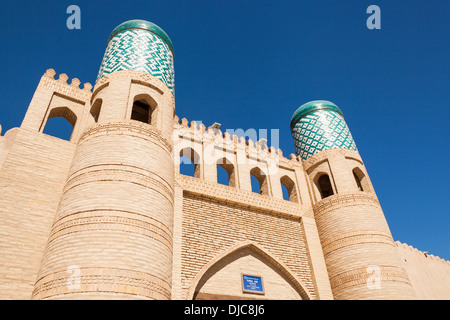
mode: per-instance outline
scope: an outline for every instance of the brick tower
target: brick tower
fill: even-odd
[[[334,299],[412,299],[414,295],[408,276],[403,268],[389,228],[362,160],[340,109],[330,101],[312,101],[301,106],[293,115],[291,121],[291,128],[296,154],[301,157],[305,171],[309,178],[313,187],[312,203],[316,222],[333,293]]]
[[[175,108],[174,93],[173,45],[165,32],[157,26],[147,21],[132,20],[121,24],[113,31],[108,40],[107,47],[90,101],[90,116],[86,118],[90,123],[80,135],[49,238],[33,293],[33,299],[138,298],[171,299],[171,294],[174,167],[171,155],[172,149],[171,138]]]

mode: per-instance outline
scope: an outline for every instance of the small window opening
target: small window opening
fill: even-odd
[[[138,100],[133,103],[133,104],[131,119],[149,124],[151,124],[151,109],[149,104],[144,100]]]
[[[280,182],[282,187],[283,195],[283,199],[288,201],[297,202],[298,202],[298,197],[297,195],[296,186],[293,180],[287,176],[283,176],[280,180]]]
[[[191,148],[187,148],[180,151],[180,174],[181,174],[197,178],[200,178],[200,164],[199,162],[200,158],[196,152],[194,152]]]
[[[94,103],[91,108],[90,113],[93,118],[95,122],[98,122],[99,117],[102,103],[102,99],[97,99]]]
[[[236,186],[235,175],[234,165],[228,160],[225,158],[221,159],[217,162],[217,182],[220,184],[226,185],[234,187]]]
[[[361,183],[360,179],[355,172],[356,171],[353,171],[353,175],[355,179],[357,186],[359,190],[360,191],[364,191]]]
[[[322,199],[324,199],[334,194],[330,180],[328,175],[324,174],[318,180],[318,184],[319,190],[321,194]]]
[[[267,177],[263,171],[260,168],[256,167],[250,171],[251,177],[252,191],[256,193],[258,193],[262,195],[269,195],[268,185],[267,181]]]
[[[69,108],[65,107],[58,107],[51,110],[48,117],[43,130],[43,133],[65,140],[70,141],[74,130],[77,119],[77,117]]]

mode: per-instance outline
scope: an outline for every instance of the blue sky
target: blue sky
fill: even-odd
[[[450,260],[449,211],[447,184],[450,178],[447,166],[449,162],[450,53],[450,2],[446,0],[421,1],[379,0],[275,1],[219,0],[111,1],[52,0],[48,1],[12,1],[2,3],[0,14],[2,41],[0,76],[2,80],[0,120],[4,133],[11,128],[19,126],[41,76],[48,67],[94,85],[109,33],[119,24],[129,19],[144,19],[154,22],[164,29],[173,42],[175,51],[176,112],[179,117],[203,121],[207,126],[215,122],[221,123],[223,129],[279,129],[279,146],[287,156],[294,151],[289,124],[292,113],[301,105],[312,100],[331,100],[342,110],[367,168],[395,240],[407,243],[419,249]],[[73,3],[81,8],[81,30],[68,30],[66,8]],[[368,30],[366,8],[374,3],[381,8],[381,30]]]

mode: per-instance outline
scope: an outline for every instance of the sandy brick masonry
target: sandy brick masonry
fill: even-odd
[[[176,116],[174,98],[170,90],[157,78],[140,71],[119,71],[103,76],[94,87],[87,83],[80,89],[80,81],[49,69],[41,78],[21,126],[0,134],[0,299],[378,299],[450,299],[450,263],[393,240],[390,230],[361,157],[356,151],[340,149],[323,150],[304,161],[292,154],[285,158],[281,150]],[[63,116],[74,128],[68,142],[43,133],[49,119]],[[136,100],[145,100],[153,110],[148,124],[130,119]],[[243,290],[242,275],[261,276],[265,294],[248,293]],[[180,174],[180,155],[188,156],[195,162],[194,177]],[[333,195],[323,199],[317,181],[322,174],[329,175]],[[217,164],[223,164],[229,174],[229,186],[217,183]],[[261,186],[260,194],[252,192],[251,174],[256,174]],[[74,267],[78,270],[78,286],[71,286]],[[359,189],[352,170],[358,170],[363,191]],[[283,199],[282,184],[288,189],[289,200]],[[380,287],[370,287],[374,276]]]
[[[437,256],[419,250],[406,244],[396,241],[395,244],[402,261],[402,263],[414,288],[417,298],[424,300],[450,300],[450,262]]]
[[[192,280],[203,266],[213,259],[216,255],[239,243],[250,242],[270,253],[274,256],[276,261],[282,262],[294,274],[290,275],[305,285],[302,289],[310,293],[311,298],[314,298],[314,286],[312,282],[312,278],[299,217],[285,216],[268,211],[245,208],[216,198],[217,202],[212,202],[206,195],[193,194],[187,185],[183,202],[183,233],[184,239],[182,251],[183,279],[184,287],[188,290],[192,285]],[[225,291],[229,285],[227,281],[223,281],[221,291]],[[183,180],[189,180],[194,179],[189,177],[179,177]],[[292,250],[285,250],[286,246]],[[241,267],[245,272],[245,266]],[[278,297],[275,293],[273,297]],[[249,194],[249,198],[253,195]]]
[[[1,240],[0,251],[0,296],[4,299],[30,299],[35,282],[56,210],[73,154],[75,146],[69,142],[27,130],[17,128],[9,131],[7,135],[12,131],[16,131],[12,142],[0,171],[0,234]]]

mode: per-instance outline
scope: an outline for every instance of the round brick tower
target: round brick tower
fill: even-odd
[[[293,115],[291,121],[291,128],[296,154],[300,156],[311,183],[314,203],[313,208],[333,293],[334,299],[414,299],[414,293],[408,277],[401,264],[391,233],[364,165],[340,109],[334,104],[328,101],[312,101],[301,106]]]
[[[118,298],[171,299],[173,204],[174,167],[171,156],[172,146],[171,138],[175,108],[174,91],[173,47],[169,38],[161,28],[147,21],[133,20],[119,25],[111,34],[92,96],[89,120],[91,124],[80,137],[43,259],[40,272],[33,294],[33,299],[111,299]]]

